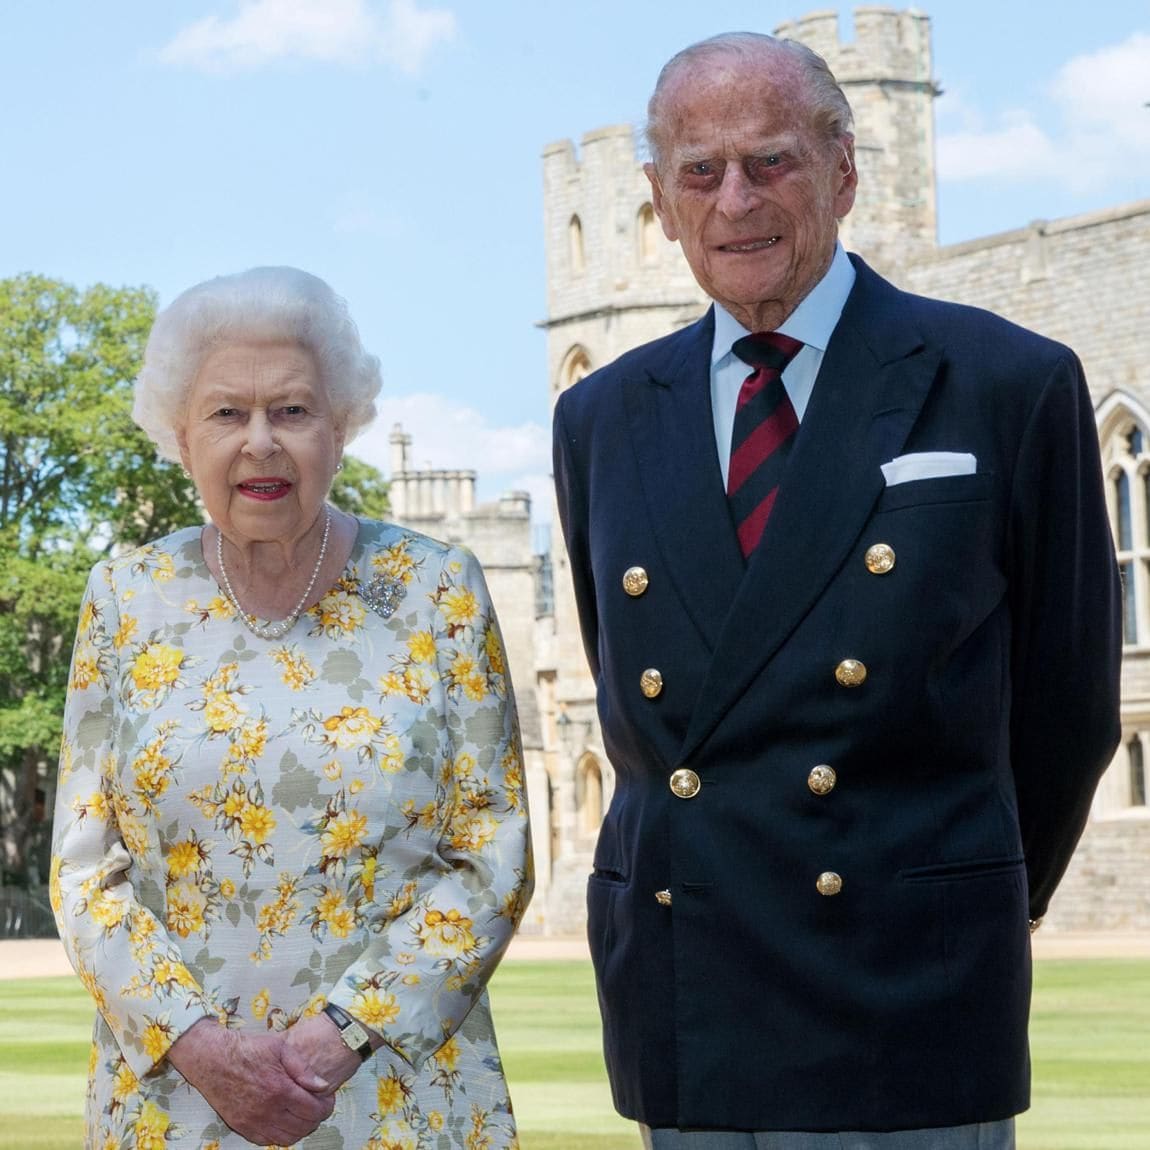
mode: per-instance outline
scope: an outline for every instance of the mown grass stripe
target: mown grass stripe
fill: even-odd
[[[1018,1120],[1018,1150],[1146,1150],[1150,1142],[1150,960],[1046,960],[1037,964],[1031,1036],[1035,1075],[1034,1108]],[[521,1150],[639,1150],[636,1128],[613,1113],[603,1067],[593,976],[586,962],[515,962],[500,968],[491,991],[502,1051],[521,1128]],[[0,982],[0,1150],[76,1150],[82,1143],[82,1111],[92,1010],[87,994],[74,978]]]

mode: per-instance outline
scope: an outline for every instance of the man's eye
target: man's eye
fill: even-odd
[[[744,166],[748,179],[754,183],[766,182],[778,173],[779,169],[783,166],[783,157],[777,153],[771,153],[766,155],[749,157],[744,161]]]
[[[713,161],[698,161],[685,167],[681,178],[684,185],[691,187],[705,187],[715,184],[721,177],[721,165]]]
[[[213,413],[216,418],[225,419],[229,419],[235,417],[238,413],[238,409],[227,407],[221,407]]]

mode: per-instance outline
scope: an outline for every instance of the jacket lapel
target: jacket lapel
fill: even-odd
[[[710,648],[714,647],[743,578],[744,564],[728,507],[715,446],[709,381],[713,328],[713,310],[666,345],[662,359],[647,362],[645,371],[624,381],[624,402],[644,501],[662,559],[685,610]]]
[[[695,751],[809,611],[850,552],[884,487],[881,465],[900,453],[934,380],[941,352],[923,346],[900,293],[856,259],[857,279],[824,358],[764,536],[733,596],[719,601],[730,605],[681,753],[683,760]],[[828,650],[828,675],[833,674],[836,653]]]

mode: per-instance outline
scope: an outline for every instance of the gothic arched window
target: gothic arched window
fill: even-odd
[[[564,391],[590,373],[591,369],[591,362],[587,352],[580,344],[570,348],[565,356],[560,368],[558,381],[560,392]]]
[[[1145,768],[1143,744],[1139,735],[1135,734],[1127,744],[1129,768],[1129,783],[1130,805],[1134,807],[1147,807],[1146,773]]]
[[[1150,454],[1147,450],[1148,439],[1142,423],[1126,411],[1124,419],[1110,420],[1111,433],[1103,444],[1107,483],[1107,500],[1122,582],[1123,618],[1123,638],[1126,645],[1150,644]]]
[[[580,274],[584,271],[585,263],[583,231],[580,217],[576,214],[571,217],[568,227],[569,255],[571,273]]]
[[[603,786],[602,773],[597,757],[588,751],[579,762],[577,777],[577,798],[580,815],[580,831],[587,836],[592,836],[598,833],[603,817]]]

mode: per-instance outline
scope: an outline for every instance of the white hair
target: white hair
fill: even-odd
[[[689,46],[672,57],[661,70],[648,106],[648,119],[645,133],[652,158],[658,168],[662,163],[669,128],[663,123],[666,91],[681,74],[697,66],[734,60],[741,64],[751,64],[762,67],[763,83],[772,83],[775,77],[769,70],[772,64],[792,67],[801,82],[802,94],[817,134],[829,143],[836,146],[853,138],[853,117],[849,103],[824,58],[801,42],[752,32],[730,32],[717,35]]]
[[[132,417],[156,445],[160,456],[178,462],[180,458],[177,433],[184,423],[188,394],[205,358],[220,347],[244,341],[290,342],[306,348],[313,355],[336,422],[347,442],[372,421],[376,413],[374,401],[382,386],[378,358],[366,353],[345,302],[323,279],[293,267],[261,267],[208,280],[186,290],[157,315],[146,345],[144,363],[136,381]]]

